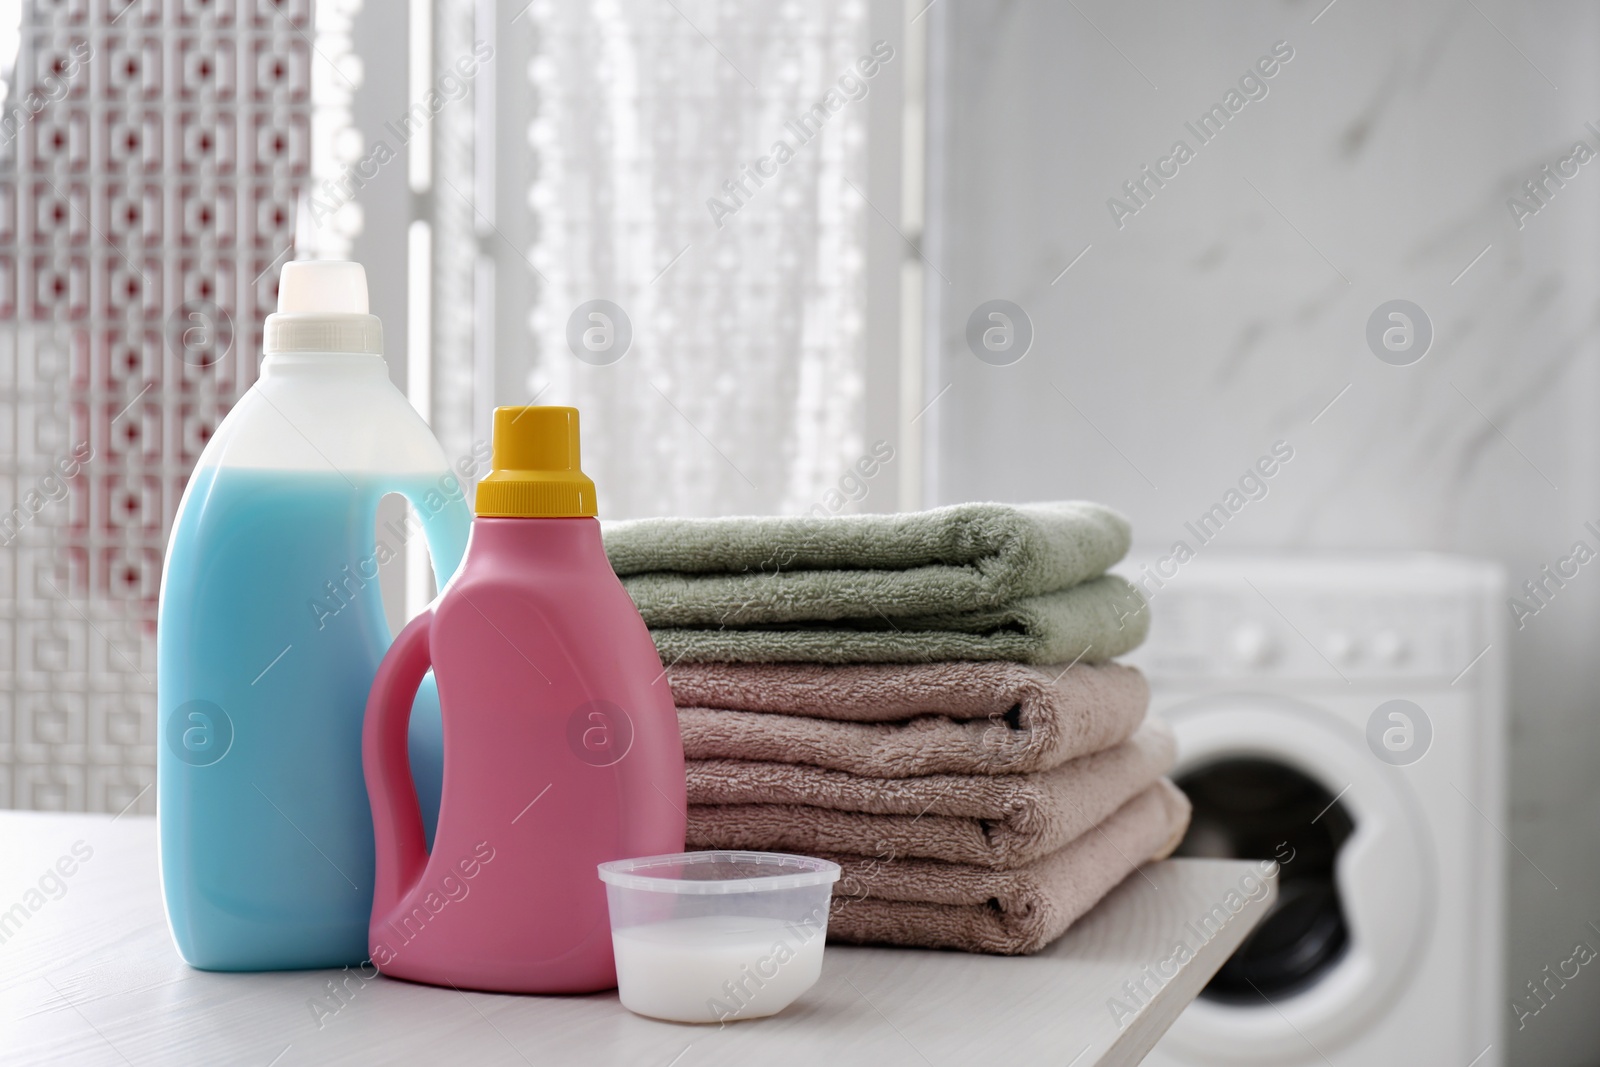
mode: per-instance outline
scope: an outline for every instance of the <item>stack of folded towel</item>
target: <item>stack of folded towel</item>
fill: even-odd
[[[1032,952],[1053,940],[1141,862],[1169,854],[1187,827],[1189,804],[1163,776],[1175,758],[1171,732],[1145,719],[1148,691],[1137,670],[1108,661],[1136,647],[1147,629],[1147,609],[1131,585],[1105,572],[1128,548],[1128,523],[1109,508],[1077,502],[1019,506],[974,503],[908,515],[827,518],[659,519],[610,524],[605,532],[608,556],[648,623],[669,672],[688,759],[689,847],[796,851],[833,858],[844,868],[828,930],[835,940],[943,947],[1007,954]]]

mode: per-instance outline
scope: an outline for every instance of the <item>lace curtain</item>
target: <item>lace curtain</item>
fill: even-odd
[[[527,285],[513,312],[521,334],[498,347],[517,372],[500,380],[520,392],[500,400],[578,405],[585,420],[585,464],[600,486],[602,515],[796,513],[814,506],[862,451],[865,231],[865,98],[872,85],[855,66],[871,50],[865,2],[536,0],[525,13],[526,97],[500,127],[521,123],[517,143],[502,145],[502,172],[523,197],[527,264],[500,258]]]

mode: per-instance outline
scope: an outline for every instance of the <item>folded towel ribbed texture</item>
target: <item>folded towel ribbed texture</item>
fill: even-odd
[[[1130,584],[1104,572],[1127,552],[1130,534],[1126,519],[1108,507],[1082,502],[1026,505],[966,504],[909,514],[803,518],[642,519],[606,524],[607,555],[645,618],[665,662],[924,662],[946,660],[1008,660],[1039,664],[1103,661],[1138,646],[1147,628],[1147,606]]]
[[[1003,607],[940,615],[838,620],[823,623],[653,627],[651,633],[664,662],[814,662],[839,664],[881,662],[922,663],[944,660],[1011,661],[1033,664],[1099,663],[1129,652],[1143,642],[1148,626],[1147,606],[1127,581],[1109,574],[1067,589],[1012,601]]]
[[[776,848],[809,854],[819,851],[864,851],[872,855],[924,858],[1001,869],[1024,866],[1060,849],[1154,784],[1172,765],[1176,750],[1169,727],[1152,721],[1127,742],[1044,771],[1026,775],[936,775],[891,779],[862,777],[835,770],[773,762],[694,760],[688,764],[689,838],[690,847]]]
[[[1039,861],[1017,869],[998,871],[930,861],[887,862],[844,854],[823,854],[843,867],[830,916],[829,939],[849,943],[890,943],[1008,955],[1032,953],[1052,942],[1134,870],[1139,861],[1165,858],[1180,842],[1191,814],[1188,799],[1171,783],[1163,779],[1122,806],[1094,830]]]
[[[1108,661],[1138,646],[1149,622],[1145,603],[1128,583],[1105,572],[1129,547],[1129,525],[1115,511],[1093,503],[970,504],[905,515],[807,519],[654,519],[606,525],[606,552],[648,623],[668,671],[688,759],[688,847],[794,851],[836,859],[843,868],[828,929],[832,939],[1012,954],[1033,952],[1055,938],[1141,862],[1169,855],[1188,825],[1188,801],[1163,777],[1176,758],[1170,729],[1145,719],[1149,691],[1138,670]]]
[[[811,664],[679,664],[669,672],[687,758],[772,761],[834,769],[876,779],[938,774],[1028,774],[1127,741],[1144,719],[1149,690],[1140,671],[1115,663],[1053,672],[1011,662],[947,662],[918,667],[884,664],[829,667]]]
[[[1127,520],[1111,509],[1085,501],[1029,505],[964,504],[913,513],[822,518],[657,518],[607,523],[605,530],[606,553],[650,626],[718,625],[935,615],[1002,606],[1014,600],[1071,587],[1101,575],[1127,552],[1131,538]]]

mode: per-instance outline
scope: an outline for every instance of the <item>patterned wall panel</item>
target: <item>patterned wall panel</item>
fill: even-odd
[[[154,811],[154,619],[164,545],[188,472],[219,420],[255,376],[262,319],[274,306],[278,265],[292,256],[296,199],[312,170],[311,109],[315,52],[311,0],[28,0],[0,121],[0,547],[0,806],[64,810]]]

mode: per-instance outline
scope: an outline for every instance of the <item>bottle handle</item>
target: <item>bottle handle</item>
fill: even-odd
[[[409,722],[416,693],[431,665],[430,634],[433,613],[430,607],[404,627],[381,662],[370,691],[363,726],[363,766],[372,813],[376,855],[373,915],[385,914],[419,881],[428,858],[418,798],[411,772],[408,744]]]
[[[437,589],[443,590],[459,568],[473,521],[463,485],[453,470],[446,468],[443,476],[426,486],[407,484],[396,487],[421,523]],[[443,756],[440,742],[442,730],[435,678],[425,676],[414,701],[410,727],[411,735],[412,779],[421,792],[425,841],[433,841],[441,788]]]
[[[447,478],[454,491],[441,488],[424,493],[412,487],[404,487],[400,491],[420,519],[434,574],[436,588],[442,590],[456,572],[463,558],[473,515],[466,501],[462,484],[451,470],[440,481],[442,487]],[[438,493],[443,503],[435,504],[427,498]]]

